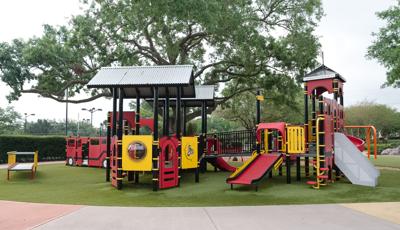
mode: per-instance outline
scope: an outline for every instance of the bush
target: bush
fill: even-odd
[[[65,160],[66,155],[65,150],[66,145],[65,138],[61,136],[0,136],[0,163],[7,163],[7,152],[12,151],[28,152],[32,152],[38,149],[39,155],[39,161],[46,161]]]
[[[392,140],[380,141],[378,142],[377,147],[378,154],[381,154],[382,151],[389,148],[395,148],[399,146],[400,146],[400,140],[394,139],[396,140],[390,139]]]

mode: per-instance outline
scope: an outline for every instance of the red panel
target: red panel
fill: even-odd
[[[123,112],[123,120],[126,120],[132,129],[133,128],[134,128],[136,124],[135,117],[136,113],[133,111],[129,111],[131,112]],[[140,118],[140,127],[147,127],[152,131],[153,131],[153,127],[154,121],[152,118]],[[112,129],[113,119],[112,112],[109,112],[110,116],[111,127]],[[117,113],[117,120],[119,116],[117,111]]]
[[[262,178],[265,174],[274,164],[282,155],[264,154],[259,154],[239,175],[233,178],[229,178],[227,179],[227,183],[232,184],[238,184],[249,185],[253,183],[253,182]]]
[[[72,138],[66,138],[66,160],[68,163],[68,159],[71,158],[75,161],[74,162],[76,161],[76,138],[74,137],[70,137]]]
[[[110,158],[111,176],[111,180],[112,186],[117,187],[117,158],[116,154],[118,151],[118,147],[117,143],[118,139],[117,137],[113,137],[112,139],[111,148]]]
[[[107,146],[105,141],[106,139],[106,137],[97,137],[93,138],[90,138],[89,146],[88,165],[88,166],[93,167],[101,167],[103,166],[103,162],[105,159],[107,154],[106,150]],[[93,141],[97,141],[98,143],[97,145],[93,145]]]
[[[309,96],[313,91],[315,89],[317,89],[317,96],[327,91],[330,93],[333,93],[333,79],[324,79],[320,80],[316,80],[307,82],[307,92]]]
[[[325,115],[324,125],[325,139],[325,152],[333,152],[333,142],[334,135],[333,128],[333,119],[332,115]]]
[[[258,124],[256,135],[257,139],[258,142],[262,142],[260,141],[261,137],[261,131],[267,129],[273,130],[277,130],[279,131],[281,135],[283,140],[286,140],[286,136],[285,132],[286,124],[285,122],[275,122],[273,123],[262,123]]]
[[[159,158],[159,187],[160,189],[173,187],[177,186],[179,181],[178,160],[178,154],[177,150],[179,145],[178,139],[174,137],[164,137],[159,140],[161,150]]]

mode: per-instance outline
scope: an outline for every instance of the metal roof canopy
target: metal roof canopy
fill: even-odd
[[[346,79],[340,75],[340,74],[335,71],[324,65],[321,65],[321,66],[307,74],[305,76],[303,79],[304,83],[305,82],[316,80],[330,79],[337,78],[343,82],[346,82]]]
[[[112,67],[104,67],[91,79],[87,85],[88,88],[122,88],[124,93],[124,98],[150,98],[154,96],[153,90],[154,86],[159,88],[159,98],[172,97],[177,97],[177,88],[181,88],[183,98],[188,98],[195,97],[193,70],[193,65],[165,65],[163,66],[134,66]]]
[[[214,99],[215,86],[213,85],[196,85],[195,87],[195,91],[196,97],[194,98],[183,98],[181,99],[182,103],[185,107],[201,107],[203,102],[206,102],[206,106],[209,107],[214,107],[215,105],[215,97]],[[170,98],[170,106],[174,107],[175,105],[176,107],[176,98]],[[145,100],[147,101],[147,102],[151,104],[152,104],[154,99],[150,98]],[[166,100],[160,100],[159,102],[159,106],[163,106],[165,102],[164,101]]]

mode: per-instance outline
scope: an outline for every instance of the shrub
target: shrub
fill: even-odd
[[[39,161],[46,161],[65,160],[65,148],[66,144],[64,136],[0,136],[0,163],[7,163],[7,152],[11,151],[30,152],[37,150],[39,151]]]

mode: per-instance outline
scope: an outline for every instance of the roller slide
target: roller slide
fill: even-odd
[[[222,171],[226,171],[233,172],[237,169],[236,168],[230,165],[221,157],[217,158],[208,158],[207,161],[208,162]]]
[[[273,169],[276,162],[282,158],[282,154],[259,154],[257,155],[253,155],[248,161],[244,163],[244,165],[236,170],[226,181],[227,183],[232,184],[236,184],[249,185],[257,183],[268,173]]]

